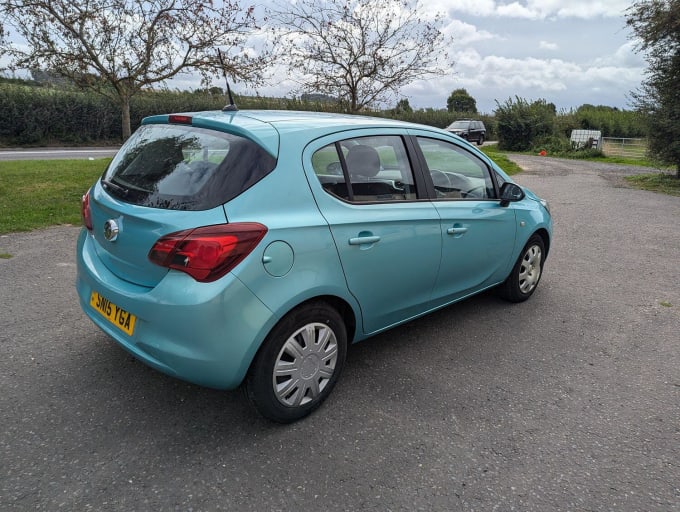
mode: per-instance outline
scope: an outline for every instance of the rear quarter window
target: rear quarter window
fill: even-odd
[[[275,168],[276,160],[257,144],[240,136],[183,125],[145,125],[135,132],[118,153],[102,177],[102,184],[108,192],[126,202],[149,207],[180,210],[207,210],[227,202],[255,184]]]

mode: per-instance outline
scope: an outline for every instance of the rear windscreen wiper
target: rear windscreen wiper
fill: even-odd
[[[102,177],[101,181],[105,189],[109,190],[111,189],[124,197],[126,197],[129,193],[129,189],[126,188],[115,183],[110,180],[104,179]]]

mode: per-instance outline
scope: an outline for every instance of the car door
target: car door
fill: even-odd
[[[310,184],[321,212],[327,221],[340,257],[348,288],[360,304],[363,317],[362,333],[370,334],[426,311],[435,282],[441,257],[441,232],[439,216],[435,207],[424,195],[425,184],[421,176],[415,177],[406,150],[404,138],[397,132],[377,135],[360,132],[349,138],[327,137],[307,147],[304,159]]]
[[[516,232],[515,212],[513,208],[501,206],[489,166],[480,158],[468,150],[452,142],[431,136],[416,136],[417,146],[426,171],[425,175],[432,179],[432,200],[441,218],[442,246],[442,261],[432,296],[434,301],[445,303],[465,296],[502,281],[509,273]]]

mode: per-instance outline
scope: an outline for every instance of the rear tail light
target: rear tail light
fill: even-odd
[[[258,223],[234,223],[208,226],[176,232],[164,236],[155,243],[148,255],[150,261],[161,266],[185,272],[200,282],[212,282],[222,277],[238,265],[247,255],[251,253],[267,232],[266,226]]]
[[[83,225],[91,232],[93,228],[91,216],[90,201],[90,195],[89,191],[82,197],[81,204],[81,217]]]

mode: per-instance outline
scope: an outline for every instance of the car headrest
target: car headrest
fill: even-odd
[[[358,145],[350,148],[345,159],[350,176],[362,176],[368,178],[375,177],[380,171],[380,159],[378,153],[373,147],[362,145]]]

